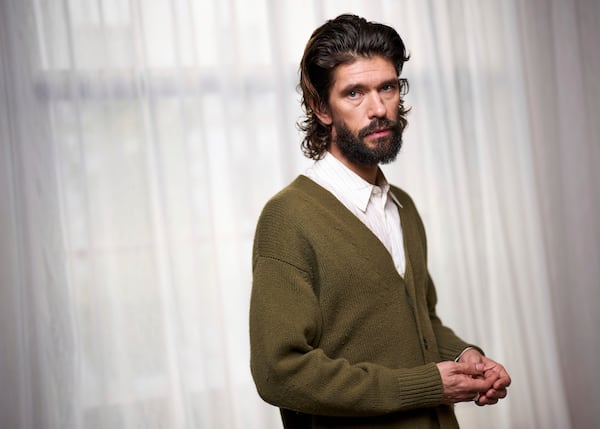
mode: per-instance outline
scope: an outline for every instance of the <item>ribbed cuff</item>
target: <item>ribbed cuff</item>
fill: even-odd
[[[407,409],[437,406],[443,401],[443,387],[441,377],[438,369],[436,363],[431,363],[426,365],[408,370],[399,375],[397,380],[399,384],[401,407]]]

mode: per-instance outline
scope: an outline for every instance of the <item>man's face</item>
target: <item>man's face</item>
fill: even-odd
[[[352,63],[338,66],[334,71],[334,81],[330,93],[327,111],[318,113],[319,118],[323,123],[332,125],[332,136],[331,151],[352,164],[365,165],[376,165],[394,160],[402,144],[403,123],[398,120],[401,96],[398,78],[392,63],[380,56],[369,58],[358,58]]]

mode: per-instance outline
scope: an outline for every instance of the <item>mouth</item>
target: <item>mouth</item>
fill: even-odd
[[[382,128],[373,131],[367,134],[368,137],[379,138],[388,136],[390,133],[390,129],[388,128]]]

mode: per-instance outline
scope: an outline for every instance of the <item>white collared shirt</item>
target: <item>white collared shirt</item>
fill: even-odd
[[[372,185],[352,171],[330,153],[326,152],[325,156],[320,160],[316,162],[303,174],[329,191],[368,227],[379,239],[384,245],[392,257],[396,268],[400,275],[404,276],[405,266],[405,256],[399,210],[402,206],[390,190],[390,187],[382,172],[378,176],[378,185]]]

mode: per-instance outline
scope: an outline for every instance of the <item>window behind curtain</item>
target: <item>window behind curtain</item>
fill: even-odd
[[[283,139],[295,150],[298,137],[293,126],[299,111],[295,87],[297,62],[302,50],[282,50],[278,40],[271,37],[277,23],[265,2],[169,0],[88,0],[45,2],[34,0],[39,49],[39,67],[34,84],[38,101],[47,107],[58,180],[69,289],[74,313],[74,338],[79,367],[73,368],[84,427],[122,427],[142,420],[156,427],[171,427],[176,422],[195,422],[193,427],[232,427],[238,416],[227,409],[249,408],[248,395],[255,395],[248,371],[246,322],[250,264],[249,255],[256,217],[262,205],[298,158],[289,159],[277,149]],[[294,26],[309,25],[311,7],[292,5],[284,13],[295,14]],[[282,37],[296,37],[304,32],[297,28]],[[271,170],[277,177],[256,173]]]

